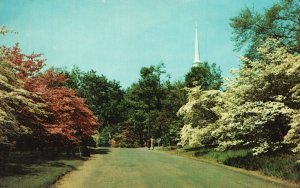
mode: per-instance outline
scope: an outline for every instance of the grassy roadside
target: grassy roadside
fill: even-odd
[[[0,187],[18,188],[23,187],[21,188],[50,187],[57,179],[65,174],[70,171],[74,170],[79,166],[83,164],[84,160],[78,157],[68,158],[65,156],[60,156],[53,159],[44,159],[42,160],[31,155],[30,157],[26,154],[19,154],[12,154],[8,159],[1,160],[0,165]]]
[[[247,150],[231,151],[222,152],[220,151],[215,151],[211,149],[197,148],[186,148],[176,149],[175,147],[169,148],[160,148],[160,150],[165,151],[169,153],[192,158],[200,160],[214,164],[223,164],[225,168],[230,168],[237,171],[244,173],[249,173],[258,176],[262,176],[273,181],[277,182],[282,183],[286,182],[295,185],[300,186],[300,169],[297,163],[298,155],[294,155],[282,154],[261,156],[253,157]]]

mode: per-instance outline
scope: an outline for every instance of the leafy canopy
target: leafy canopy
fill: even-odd
[[[271,7],[265,10],[265,12],[261,14],[250,9],[251,8],[246,8],[241,11],[239,15],[231,19],[230,25],[233,29],[233,38],[232,38],[235,43],[236,49],[239,50],[244,49],[246,52],[246,57],[253,59],[259,58],[258,47],[262,45],[268,38],[272,38],[277,40],[281,45],[286,47],[288,52],[293,54],[300,52],[300,27],[299,29],[300,21],[300,2],[297,0],[281,0],[280,2],[275,4]]]
[[[223,82],[221,75],[221,71],[219,66],[218,68],[214,62],[211,66],[206,62],[203,63],[201,63],[196,67],[192,67],[190,71],[185,75],[185,85],[190,88],[193,87],[197,86],[201,86],[201,88],[205,90],[212,89],[220,89],[221,86]]]

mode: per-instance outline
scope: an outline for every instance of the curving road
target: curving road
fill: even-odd
[[[191,187],[202,188],[241,188],[245,187],[258,188],[288,187],[288,186],[269,181],[264,178],[252,175],[246,172],[240,172],[225,167],[221,165],[217,165],[188,158],[174,155],[159,151],[143,149],[139,149],[103,148],[100,154],[93,155],[91,160],[86,161],[80,168],[66,175],[55,184],[54,187],[60,188],[95,188],[99,187],[110,188],[119,188],[123,187],[132,188],[147,187],[160,188],[158,187],[167,188],[187,188]]]

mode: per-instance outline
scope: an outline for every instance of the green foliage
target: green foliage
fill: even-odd
[[[300,179],[300,168],[299,164],[297,160],[299,159],[299,154],[274,153],[264,154],[256,156],[253,156],[251,151],[246,149],[242,150],[215,151],[213,148],[193,147],[186,147],[178,151],[178,153],[190,156],[199,157],[227,165],[236,167],[240,168],[244,168],[248,170],[256,170],[268,175],[290,180],[299,181]]]
[[[76,90],[78,95],[86,99],[86,102],[93,111],[103,123],[103,128],[100,132],[100,145],[106,145],[109,143],[114,146],[131,147],[142,146],[150,134],[157,138],[161,138],[163,143],[168,144],[176,144],[178,137],[178,133],[182,125],[176,114],[178,110],[185,102],[186,98],[182,83],[178,82],[171,84],[167,75],[166,77],[163,63],[157,66],[143,67],[140,72],[140,78],[138,82],[133,84],[126,91],[122,90],[118,82],[108,80],[104,75],[98,76],[95,71],[82,72],[79,68],[75,67],[70,71],[63,70],[69,79],[67,85]]]
[[[9,29],[5,26],[0,26],[0,35],[4,35],[8,33],[17,33]]]
[[[109,138],[107,138],[107,134],[113,134],[113,132],[117,131],[115,127],[124,120],[124,114],[126,111],[123,106],[124,92],[121,88],[119,82],[113,81],[108,80],[104,75],[99,75],[93,70],[86,72],[82,72],[78,67],[74,67],[70,72],[64,71],[69,79],[67,83],[67,86],[76,90],[77,94],[81,97],[86,99],[86,102],[89,107],[97,117],[97,118],[103,122],[102,129],[106,130],[100,130],[102,136],[101,145],[107,145]],[[107,133],[107,130],[112,131]]]
[[[236,150],[220,151],[216,151],[212,150],[205,153],[201,156],[203,157],[212,160],[214,160],[220,163],[227,164],[227,161],[231,160],[233,158],[242,157],[247,156],[250,152],[247,150]],[[194,153],[197,155],[198,155],[198,153]]]
[[[193,155],[197,157],[201,157],[214,161],[216,161],[223,164],[227,164],[228,162],[229,161],[235,158],[241,158],[247,156],[251,153],[249,150],[237,150],[219,151],[215,151],[214,149],[210,149],[201,148],[197,149],[193,152]]]
[[[138,82],[131,85],[125,92],[124,98],[121,103],[121,107],[124,119],[115,126],[115,130],[112,136],[111,144],[116,146],[129,147],[143,146],[146,140],[152,135],[155,139],[161,139],[161,144],[168,145],[176,144],[178,140],[178,133],[182,125],[180,118],[176,116],[178,110],[186,101],[185,91],[182,89],[184,85],[180,82],[171,83],[168,76],[165,75],[164,64],[160,64],[157,66],[143,67],[140,72],[140,78]]]
[[[263,14],[258,13],[248,8],[243,9],[238,16],[231,19],[230,25],[233,29],[233,40],[235,43],[237,49],[239,50],[245,47],[246,52],[246,56],[253,60],[260,57],[257,50],[259,46],[260,46],[264,43],[266,39],[271,38],[278,40],[282,46],[285,46],[290,53],[300,53],[300,32],[299,28],[300,12],[300,2],[297,0],[281,0],[280,2],[275,4],[271,7],[265,10]]]
[[[242,156],[231,157],[224,162],[224,164],[241,168],[244,168],[250,170],[257,170],[262,172],[267,175],[279,177],[284,179],[288,179],[296,181],[300,181],[300,167],[298,163],[297,162],[298,156],[294,154],[277,154],[271,153],[271,154],[255,156],[250,155]]]
[[[162,98],[164,94],[161,81],[161,77],[165,72],[164,67],[165,69],[164,64],[159,64],[161,65],[155,66],[145,67],[141,68],[140,73],[141,78],[140,78],[138,83],[139,87],[138,93],[137,93],[142,102],[147,105],[147,110],[149,111],[154,109],[161,110],[162,106]]]
[[[111,141],[115,143],[111,145],[114,147],[117,147],[132,148],[140,147],[142,145],[139,143],[139,139],[135,136],[138,136],[131,130],[127,130],[131,128],[128,126],[127,125],[127,129],[123,130],[120,134],[116,135],[113,139],[113,140]]]
[[[156,123],[161,126],[158,127],[161,129],[161,144],[166,145],[175,145],[178,143],[179,139],[179,133],[183,123],[180,117],[177,117],[176,113],[181,106],[186,103],[186,92],[183,88],[183,83],[179,82],[171,83],[167,81],[163,84],[165,96],[162,101],[162,108],[158,115]]]
[[[214,89],[219,90],[223,82],[221,75],[221,71],[219,66],[218,68],[214,62],[211,66],[207,63],[209,62],[203,62],[205,63],[201,63],[196,67],[192,67],[190,71],[185,75],[185,85],[188,87],[202,86],[200,87],[205,90],[211,89]]]
[[[98,145],[102,147],[108,147],[110,144],[109,143],[112,132],[113,132],[112,127],[109,127],[107,126],[103,128],[101,132],[102,133],[99,133]]]

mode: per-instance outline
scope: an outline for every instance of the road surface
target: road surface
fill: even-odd
[[[91,159],[87,161],[77,170],[71,172],[60,179],[54,186],[57,188],[95,188],[99,187],[108,188],[140,188],[160,188],[158,187],[167,188],[187,188],[191,187],[202,188],[241,188],[245,187],[258,188],[289,187],[286,185],[282,185],[251,174],[246,172],[241,172],[227,168],[221,165],[213,164],[185,157],[178,156],[167,153],[161,151],[149,150],[143,148],[135,149],[109,148],[101,150],[102,154],[93,155]]]

